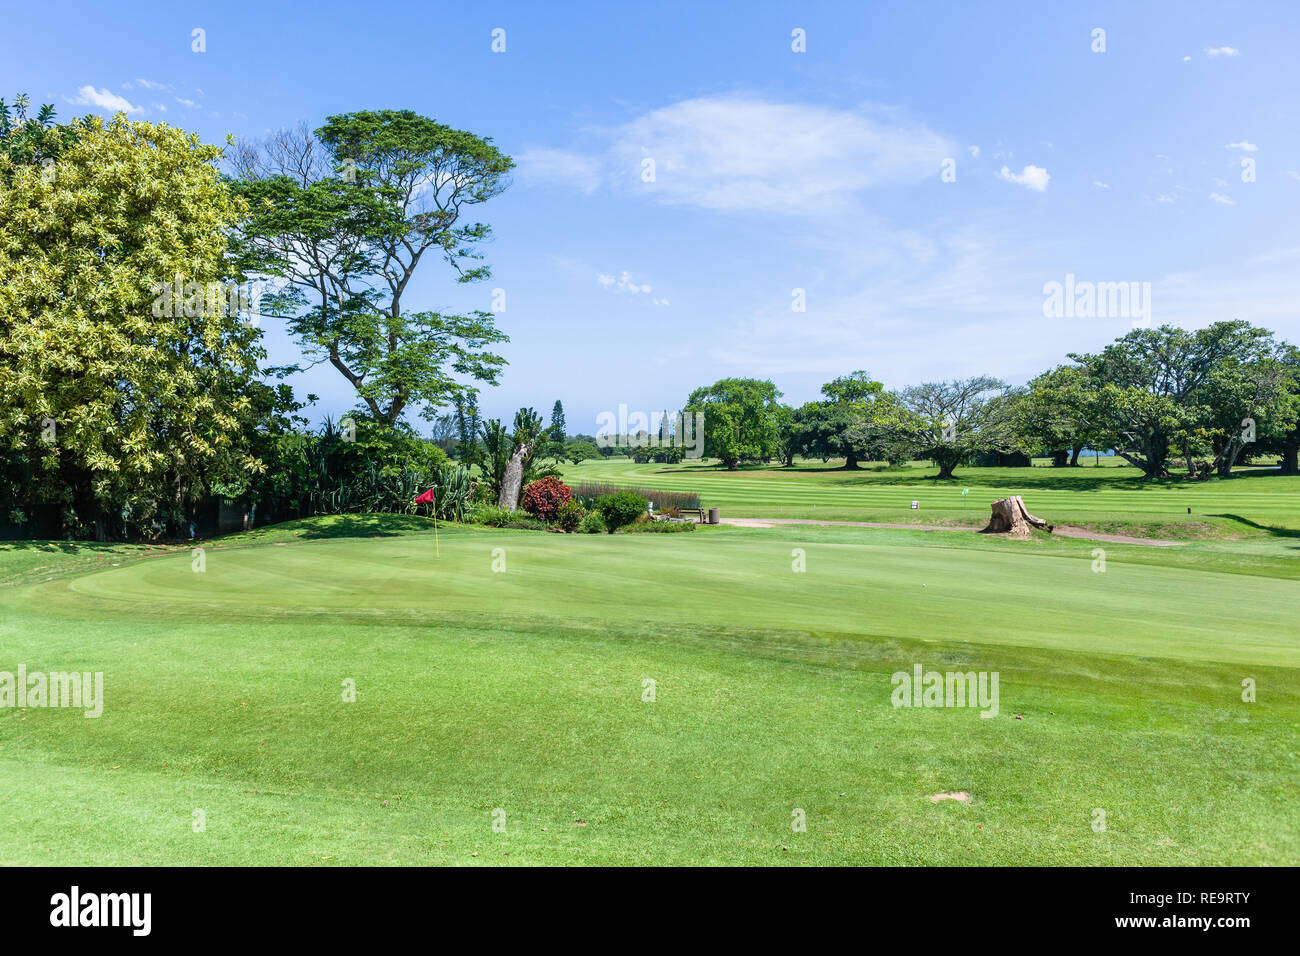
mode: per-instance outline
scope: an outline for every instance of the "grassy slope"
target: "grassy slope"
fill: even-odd
[[[130,547],[49,550],[1,545],[0,669],[105,671],[107,712],[96,721],[65,710],[0,710],[0,863],[743,863],[1294,863],[1300,859],[1295,728],[1300,715],[1300,644],[1293,622],[1299,587],[1270,551],[1265,575],[1229,543],[1168,549],[1109,546],[1106,574],[1092,573],[1090,543],[1046,540],[1015,544],[950,533],[811,528],[708,529],[694,535],[593,537],[443,528],[440,556],[419,518],[310,521],[225,540],[208,549],[206,573],[193,574],[188,547],[170,555]],[[892,709],[889,674],[915,664],[1001,673],[1001,716],[983,721],[972,710]],[[969,790],[973,804],[930,803],[930,793]],[[1242,677],[1258,681],[1259,703],[1240,702]],[[341,703],[340,681],[356,679],[359,701]],[[807,573],[790,572],[794,547],[807,551]],[[807,833],[790,831],[793,808],[807,811]],[[642,703],[642,679],[658,681],[658,701]],[[491,810],[506,810],[507,833],[491,831]],[[1108,832],[1090,829],[1096,807],[1108,810]],[[506,573],[491,573],[494,548],[505,548]],[[191,833],[191,812],[205,810],[207,832]]]
[[[880,466],[845,472],[834,463],[798,462],[794,468],[752,467],[730,473],[711,462],[688,462],[677,465],[634,464],[629,459],[609,459],[564,466],[566,481],[584,480],[699,492],[705,506],[718,506],[731,517],[786,517],[939,524],[981,524],[987,519],[991,500],[1021,493],[1033,513],[1057,523],[1069,523],[1098,530],[1156,537],[1260,536],[1287,529],[1300,539],[1300,477],[1285,477],[1260,471],[1239,472],[1230,480],[1145,482],[1135,468],[1104,458],[1102,468],[1087,464],[1073,469],[1033,468],[960,468],[954,481],[933,481],[934,466],[919,464],[891,470]],[[963,510],[961,490],[971,489]],[[912,499],[920,502],[919,510],[910,510]]]

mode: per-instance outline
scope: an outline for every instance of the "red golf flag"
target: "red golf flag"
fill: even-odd
[[[435,491],[431,488],[416,498],[414,503],[435,504]]]

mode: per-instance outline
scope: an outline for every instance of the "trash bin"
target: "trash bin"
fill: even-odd
[[[720,522],[719,508],[713,507],[708,510],[708,523],[711,525],[718,525]]]

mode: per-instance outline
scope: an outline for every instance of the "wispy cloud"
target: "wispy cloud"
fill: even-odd
[[[1248,152],[1254,152],[1258,150],[1258,146],[1244,139],[1240,142],[1230,143],[1225,145],[1225,149],[1239,149]]]
[[[114,112],[124,112],[128,114],[133,114],[143,112],[144,108],[131,103],[126,99],[106,89],[97,89],[91,85],[79,87],[76,97],[67,101],[75,104],[93,106]]]
[[[200,108],[200,104],[188,98],[174,97],[176,102],[184,106],[191,108]]]
[[[1222,46],[1213,48],[1207,46],[1203,52],[1210,57],[1230,57],[1239,55],[1240,51],[1230,46]]]
[[[590,193],[600,187],[641,196],[657,202],[732,212],[802,214],[838,210],[865,191],[880,185],[914,183],[939,175],[943,158],[954,155],[958,147],[923,125],[889,114],[771,101],[749,96],[709,96],[684,101],[649,112],[614,129],[589,131],[597,143],[591,151],[536,148],[523,151],[518,160],[522,180],[562,182]]]
[[[1107,190],[1110,189],[1110,185],[1104,182],[1098,180],[1094,180],[1093,185],[1098,188]]]
[[[652,292],[652,287],[648,284],[634,282],[627,270],[623,270],[619,275],[605,274],[598,274],[597,279],[598,283],[603,287],[619,293],[646,294]]]
[[[1208,198],[1217,203],[1230,206],[1236,203],[1228,196],[1213,191]]]
[[[1033,191],[1045,192],[1051,175],[1043,168],[1033,165],[1026,165],[1020,173],[1014,173],[1008,166],[1003,166],[997,175],[999,179],[1024,186]]]

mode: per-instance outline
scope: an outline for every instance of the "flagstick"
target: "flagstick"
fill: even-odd
[[[436,557],[440,557],[440,547],[438,539],[436,512],[436,502],[433,508],[433,516],[435,531],[435,541]]]

